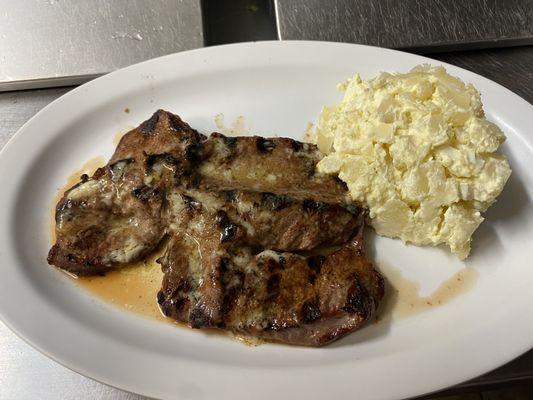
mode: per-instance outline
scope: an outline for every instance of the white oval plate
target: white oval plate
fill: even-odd
[[[49,241],[49,205],[68,175],[92,157],[112,155],[114,135],[148,118],[157,107],[173,111],[204,133],[216,130],[213,117],[222,112],[228,122],[243,114],[253,134],[288,136],[301,139],[308,122],[316,119],[322,106],[341,99],[334,86],[357,72],[368,78],[381,71],[406,71],[420,63],[442,64],[429,59],[392,50],[354,45],[313,42],[259,42],[207,48],[154,59],[104,76],[73,90],[44,109],[19,130],[0,155],[0,222],[0,314],[7,325],[44,354],[80,373],[113,386],[154,397],[202,399],[265,399],[289,397],[319,399],[346,396],[362,399],[402,398],[440,389],[480,375],[516,357],[533,346],[532,235],[533,142],[531,134],[533,107],[507,89],[476,74],[446,64],[449,72],[473,84],[480,90],[488,117],[502,127],[509,139],[502,148],[509,158],[514,172],[499,202],[487,213],[487,220],[475,235],[472,257],[465,263],[479,275],[472,289],[444,305],[406,319],[375,323],[325,348],[313,349],[270,344],[251,348],[223,337],[174,327],[121,311],[90,296],[45,262]],[[438,284],[465,266],[442,249],[409,247],[395,240],[369,237],[378,264],[391,265],[421,284],[423,294],[432,292]]]

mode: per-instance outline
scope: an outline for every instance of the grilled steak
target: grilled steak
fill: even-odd
[[[173,167],[187,159],[184,154],[191,144],[198,142],[204,138],[175,115],[159,110],[149,119],[123,137],[109,163],[96,171],[92,177],[82,176],[79,182],[67,191],[56,207],[56,243],[49,252],[48,262],[77,275],[90,275],[104,272],[108,268],[124,265],[141,259],[156,248],[167,230],[162,213],[169,182],[173,182]]]
[[[171,203],[177,230],[172,236],[166,253],[160,261],[165,276],[158,300],[164,314],[177,320],[188,323],[192,328],[219,328],[251,336],[303,345],[322,345],[358,328],[371,317],[383,293],[383,279],[363,256],[361,210],[351,213],[340,205],[323,204],[319,207],[308,207],[308,201],[299,201],[288,197],[275,201],[271,196],[252,192],[233,191],[218,193],[199,192],[174,193]],[[318,255],[304,256],[292,252],[316,249],[321,246],[344,244],[341,248],[327,256]]]
[[[347,208],[340,205],[320,202],[311,199],[299,200],[287,195],[276,195],[272,193],[237,190],[212,191],[203,186],[202,190],[177,187],[169,196],[170,227],[179,232],[183,231],[196,211],[203,210],[216,218],[215,225],[220,227],[220,239],[223,243],[238,237],[242,243],[255,248],[265,248],[286,251],[294,251],[311,250],[321,247],[342,245],[347,242],[356,230],[360,219],[361,209],[354,207]],[[202,224],[201,229],[207,230]]]
[[[302,199],[307,198],[330,203],[350,203],[346,186],[343,182],[329,175],[321,174],[316,171],[316,165],[323,156],[315,145],[300,142],[287,138],[237,137],[227,137],[219,133],[213,133],[207,140],[192,146],[189,154],[197,165],[191,174],[193,183],[198,182],[209,185],[215,185],[222,189],[239,189],[287,195]]]
[[[351,202],[344,184],[332,176],[317,173],[315,166],[322,156],[315,146],[284,138],[228,137],[215,133],[208,138],[200,134],[175,115],[159,110],[149,119],[123,137],[109,163],[96,171],[92,177],[82,176],[80,182],[65,192],[56,209],[56,243],[49,252],[48,262],[78,275],[98,274],[143,258],[155,249],[165,235],[170,237],[164,256],[159,259],[165,276],[157,300],[164,314],[195,328],[215,328],[286,343],[316,346],[326,344],[359,327],[371,317],[383,295],[383,278],[364,257],[362,246],[363,210]]]

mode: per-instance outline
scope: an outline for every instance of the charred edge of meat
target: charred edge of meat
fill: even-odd
[[[229,258],[223,257],[225,258],[221,258],[219,264],[221,273],[224,274],[229,270],[229,266],[231,265],[230,260]]]
[[[80,183],[85,183],[89,180],[89,176],[85,173],[80,176]]]
[[[235,236],[237,229],[237,225],[236,225],[230,221],[228,216],[226,212],[219,210],[216,216],[216,221],[218,225],[221,230],[220,236],[220,240],[222,243],[226,242],[230,240]]]
[[[321,318],[321,314],[318,296],[314,298],[306,301],[303,305],[301,309],[300,316],[301,321],[305,324],[310,324]]]
[[[133,189],[132,193],[137,199],[144,203],[145,203],[151,199],[151,198],[158,197],[161,195],[161,191],[157,188],[150,187],[145,185],[139,188]]]
[[[361,284],[357,275],[354,275],[353,282],[352,286],[349,288],[347,296],[346,304],[343,308],[343,310],[350,314],[358,314],[364,319],[368,318],[371,315],[373,306],[370,301],[370,295],[365,287]]]
[[[302,150],[303,146],[303,143],[292,139],[290,139],[290,143],[291,147],[294,152],[298,152]]]
[[[309,269],[308,281],[313,285],[316,279],[320,274],[321,270],[321,268],[326,258],[325,256],[321,255],[315,255],[317,256],[312,256],[307,259],[307,262]]]
[[[186,170],[184,171],[176,171],[174,178],[174,182],[175,186],[179,187],[183,187],[196,189],[200,188],[202,181],[202,177],[197,171],[193,170]]]
[[[245,272],[237,270],[229,272],[227,268],[227,264],[222,268],[222,262],[221,264],[221,268],[223,271],[222,280],[223,285],[226,289],[223,298],[221,308],[221,313],[223,321],[219,325],[219,327],[224,327],[225,323],[224,319],[234,306],[235,302],[242,291],[244,286],[245,276]]]
[[[182,199],[188,210],[199,209],[200,209],[202,204],[192,197],[187,195],[181,194]]]
[[[163,302],[159,303],[159,307],[162,313],[167,317],[171,317],[172,315],[172,307],[173,309],[172,303],[171,301],[167,301],[166,298],[165,298]]]
[[[323,209],[325,206],[324,202],[317,201],[310,199],[305,199],[302,204],[302,208],[307,212],[319,211]]]
[[[161,311],[165,316],[169,317],[172,313],[171,306],[171,302],[167,301],[167,297],[162,289],[157,294],[157,301]]]
[[[277,211],[287,207],[293,203],[293,199],[286,195],[278,195],[271,193],[267,192],[263,192],[261,196],[262,196],[262,203],[266,206],[273,211]]]
[[[159,115],[161,111],[159,110],[158,110],[147,120],[142,123],[140,127],[142,133],[148,135],[152,133],[159,120]]]
[[[346,183],[337,176],[334,176],[334,181],[341,187],[346,191],[348,191],[348,187]]]
[[[211,326],[212,324],[211,318],[205,312],[202,308],[196,306],[190,311],[189,318],[189,325],[194,329],[199,329],[199,328]]]
[[[103,177],[106,173],[106,168],[104,167],[99,167],[94,173],[92,177],[92,179],[99,179]]]
[[[276,146],[276,144],[274,141],[260,137],[256,137],[256,146],[259,152],[263,153],[267,153],[272,151]]]
[[[172,113],[168,112],[165,113],[168,115],[170,128],[177,132],[188,131],[197,132],[193,129],[185,122],[178,116]],[[184,136],[182,139],[186,139]]]
[[[163,304],[165,302],[166,298],[165,294],[164,294],[163,290],[159,290],[157,294],[157,301],[159,305]]]
[[[78,276],[95,275],[104,276],[108,267],[102,264],[102,261],[100,257],[94,257],[90,259],[83,259],[71,253],[65,252],[58,244],[54,244],[50,250],[47,257],[47,262],[51,265],[61,265],[61,268]]]
[[[192,175],[191,182],[191,187],[194,188],[199,188],[201,184],[202,180],[202,178],[200,174],[199,173],[195,173]]]
[[[237,138],[233,137],[229,137],[224,135],[220,135],[220,137],[223,141],[226,147],[232,152],[234,152],[236,148],[237,144]]]
[[[361,214],[361,208],[354,204],[349,204],[344,207],[349,213],[350,213],[355,216],[357,216]]]
[[[201,143],[196,143],[192,144],[187,147],[185,156],[188,161],[193,165],[198,164],[201,160],[202,162],[203,154],[203,144]]]

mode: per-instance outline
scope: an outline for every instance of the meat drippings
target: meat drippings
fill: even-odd
[[[432,293],[427,296],[420,296],[420,283],[404,278],[399,270],[393,267],[384,265],[380,265],[380,269],[386,277],[389,285],[387,298],[384,302],[385,307],[380,313],[381,317],[391,316],[393,320],[399,320],[408,318],[443,305],[461,296],[474,286],[478,277],[478,273],[474,268],[466,267],[460,270],[439,285]]]
[[[95,296],[121,308],[140,315],[162,321],[173,322],[162,315],[159,309],[156,298],[163,276],[160,265],[154,261],[161,256],[162,250],[155,254],[153,254],[145,260],[120,269],[111,271],[102,276],[81,277],[76,279],[76,283]]]

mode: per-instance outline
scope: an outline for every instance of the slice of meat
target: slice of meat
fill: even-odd
[[[241,190],[218,190],[205,187],[198,189],[190,189],[177,187],[169,196],[170,221],[174,231],[185,230],[193,212],[206,213],[213,216],[215,225],[218,226],[220,240],[224,243],[237,238],[240,243],[257,248],[265,248],[286,251],[296,251],[311,250],[318,247],[337,246],[346,243],[359,226],[363,210],[355,206],[345,207],[341,205],[321,202],[311,199],[299,200],[287,195],[276,195],[272,193]],[[201,229],[207,229],[202,222]]]
[[[189,154],[196,163],[196,167],[191,170],[188,176],[181,176],[182,180],[188,178],[193,187],[199,184],[210,186],[217,186],[221,189],[239,189],[273,193],[280,195],[288,195],[300,199],[309,199],[332,203],[350,203],[346,185],[341,181],[330,175],[319,173],[316,169],[316,165],[323,156],[315,145],[296,141],[288,138],[236,137],[227,137],[218,133],[214,133],[205,141],[192,145]]]
[[[86,275],[102,273],[109,268],[120,266],[139,260],[155,249],[165,233],[167,225],[163,217],[166,192],[178,168],[185,168],[186,159],[185,153],[191,144],[198,142],[204,138],[175,115],[159,110],[149,119],[123,137],[107,166],[98,169],[92,177],[82,176],[80,182],[67,191],[56,207],[56,242],[49,252],[48,262],[77,275]]]
[[[362,236],[360,233],[339,250],[327,256],[302,257],[291,253],[282,253],[267,251],[256,255],[246,267],[243,274],[238,264],[232,263],[225,275],[243,277],[225,291],[223,324],[225,328],[245,335],[300,345],[320,346],[331,342],[359,328],[372,317],[384,293],[383,278],[364,257],[362,249]],[[230,282],[232,278],[223,277],[221,280]]]
[[[271,199],[265,201],[262,194],[234,191],[227,202],[222,201],[226,194],[174,194],[173,211],[178,214],[179,227],[171,239],[166,253],[160,261],[165,276],[157,299],[164,314],[177,320],[188,323],[192,328],[217,328],[257,337],[304,345],[322,345],[358,328],[371,317],[383,295],[383,281],[380,275],[364,257],[362,247],[362,214],[355,215],[337,205],[326,204],[319,208],[304,209],[303,202],[291,199],[291,205],[280,209],[272,208]],[[327,257],[318,255],[305,257],[288,251],[310,250],[324,244],[347,243]],[[324,219],[331,220],[322,226]],[[233,233],[227,236],[228,227]]]

